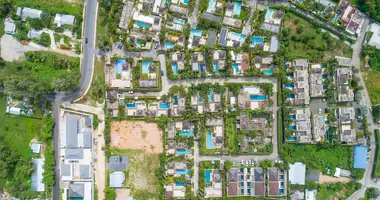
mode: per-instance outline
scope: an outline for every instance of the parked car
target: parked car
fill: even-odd
[[[88,41],[88,38],[85,38],[85,42],[87,45]]]
[[[162,69],[161,71],[161,75],[164,76],[164,73]]]

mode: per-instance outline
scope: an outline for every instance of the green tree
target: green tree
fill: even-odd
[[[0,18],[6,17],[11,9],[12,7],[11,1],[9,0],[0,0]]]
[[[79,80],[80,74],[79,74],[72,72],[60,72],[55,78],[52,83],[52,86],[55,91],[72,91],[77,88],[79,84]]]
[[[51,43],[51,39],[49,34],[44,32],[40,35],[40,37],[37,42],[39,44],[45,47],[50,47]]]

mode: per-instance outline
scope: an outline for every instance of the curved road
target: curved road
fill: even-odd
[[[55,123],[53,142],[55,153],[56,166],[55,169],[55,181],[56,183],[53,188],[53,200],[59,199],[60,193],[60,178],[59,163],[60,159],[59,130],[59,106],[63,103],[69,101],[73,101],[80,98],[87,90],[89,88],[91,81],[93,72],[94,58],[93,50],[95,49],[96,22],[97,10],[97,0],[87,0],[87,3],[85,0],[85,7],[83,37],[83,55],[81,71],[81,75],[80,84],[79,88],[72,93],[59,93],[53,96],[53,116]],[[87,38],[87,43],[86,45],[85,38]]]

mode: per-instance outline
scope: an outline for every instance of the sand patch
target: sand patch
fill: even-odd
[[[123,149],[133,149],[144,150],[148,153],[160,153],[163,151],[162,142],[162,131],[158,128],[157,123],[151,123],[140,121],[121,121],[119,122],[112,122],[111,127],[111,146],[116,148]]]
[[[116,189],[116,200],[129,200],[127,199],[131,197],[132,198],[130,195],[131,193],[130,189],[126,189],[122,188],[124,189]]]
[[[331,176],[323,175],[321,172],[319,179],[319,183],[321,184],[338,183],[346,183],[350,182],[350,179],[346,177],[339,177],[339,178]]]

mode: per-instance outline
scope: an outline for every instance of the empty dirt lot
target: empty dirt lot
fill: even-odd
[[[163,152],[162,139],[162,131],[158,127],[156,123],[151,123],[140,121],[121,121],[119,122],[113,122],[111,125],[111,146],[116,148],[123,149],[131,149],[144,150],[148,153],[152,153],[155,154]]]

